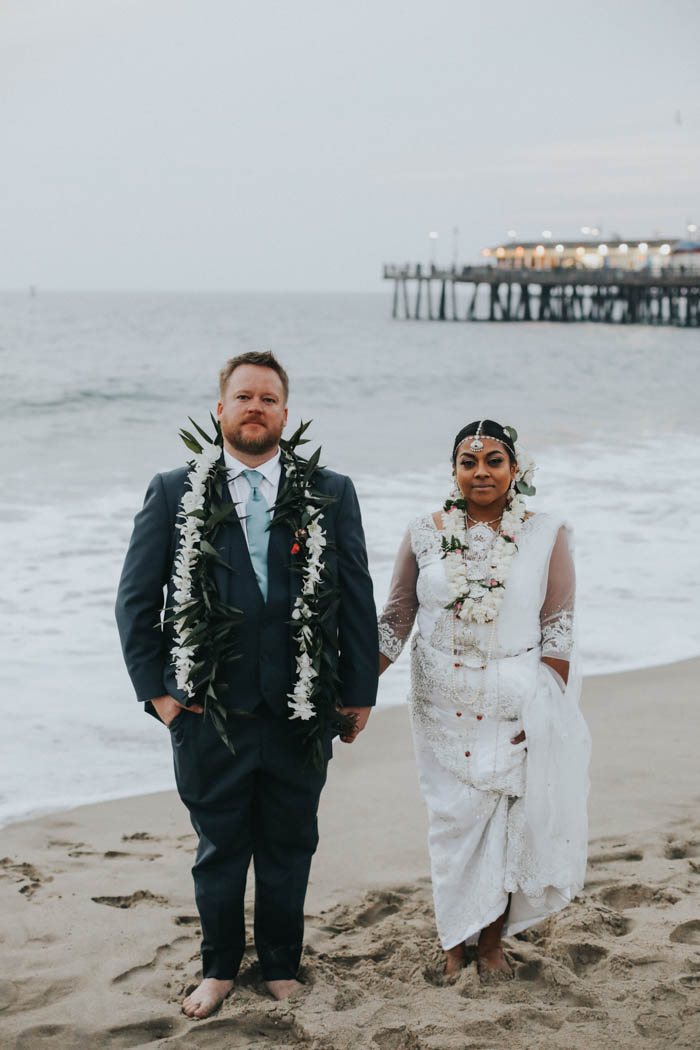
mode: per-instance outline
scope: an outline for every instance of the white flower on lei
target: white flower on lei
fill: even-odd
[[[444,554],[450,603],[459,619],[464,622],[489,623],[495,620],[499,612],[512,560],[517,550],[517,544],[526,516],[525,499],[517,492],[502,514],[497,537],[491,552],[488,578],[481,580],[469,580],[465,558],[469,548],[467,520],[465,513],[452,504],[443,514],[445,527],[444,540],[446,547]],[[516,445],[516,455],[518,463],[517,477],[530,486],[535,469],[535,461],[520,447]],[[460,495],[455,491],[447,505]]]
[[[523,481],[528,485],[532,485],[532,483],[536,467],[534,460],[522,447],[520,444],[516,443],[515,448],[515,452],[517,463],[517,478]]]
[[[192,600],[192,581],[200,551],[201,535],[204,521],[193,512],[204,510],[207,481],[221,455],[221,448],[216,444],[206,444],[201,451],[193,456],[193,465],[188,475],[189,488],[183,494],[178,515],[177,528],[180,534],[180,543],[174,560],[173,585],[174,609],[174,644],[171,649],[177,685],[191,699],[195,693],[194,685],[190,680],[190,673],[196,662],[196,647],[186,644],[187,636],[193,625],[185,628],[183,621],[178,615]]]
[[[308,623],[314,615],[307,601],[316,596],[321,579],[323,556],[326,545],[326,537],[318,521],[312,517],[303,539],[307,560],[302,573],[301,595],[297,596],[291,618],[301,624],[295,638],[297,649],[297,679],[292,693],[288,694],[291,720],[298,719],[305,721],[313,718],[316,712],[311,697],[317,672],[314,668],[308,648],[313,639],[313,633]],[[316,511],[310,504],[306,509],[308,515],[312,516]]]

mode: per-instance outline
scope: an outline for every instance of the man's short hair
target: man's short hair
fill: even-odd
[[[289,393],[289,378],[286,371],[271,351],[249,351],[229,359],[220,370],[219,377],[219,385],[220,395],[222,399],[230,376],[237,367],[248,364],[269,368],[276,372],[283,386],[285,403],[287,402]]]

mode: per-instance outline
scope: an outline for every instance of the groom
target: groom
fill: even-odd
[[[193,874],[202,930],[203,981],[183,1002],[184,1013],[196,1018],[207,1017],[231,991],[245,947],[244,892],[251,857],[255,873],[254,937],[263,977],[272,996],[283,1000],[300,987],[296,977],[302,949],[305,896],[311,860],[318,841],[317,808],[332,751],[330,729],[323,734],[321,762],[308,763],[302,735],[307,722],[290,721],[289,697],[295,677],[292,613],[300,579],[291,569],[296,540],[283,521],[275,528],[274,503],[286,476],[278,445],[287,420],[288,375],[271,352],[249,352],[229,360],[220,372],[218,412],[229,491],[223,495],[236,506],[220,528],[216,545],[233,571],[216,573],[220,599],[244,614],[237,627],[239,658],[227,664],[222,699],[239,713],[232,732],[235,755],[222,741],[209,717],[178,688],[170,651],[174,643],[171,621],[159,626],[167,587],[166,606],[174,604],[172,577],[178,541],[176,517],[186,487],[187,467],[155,476],[136,519],[119,586],[116,613],[125,661],[139,701],[170,729],[177,787],[200,839]],[[326,654],[339,675],[342,712],[354,717],[354,729],[341,737],[349,744],[364,727],[377,694],[378,646],[374,604],[358,503],[351,479],[322,468],[313,479],[316,489],[331,498],[320,520],[327,538],[326,561],[339,595]]]

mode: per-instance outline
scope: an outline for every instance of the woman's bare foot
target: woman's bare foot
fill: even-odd
[[[294,979],[279,979],[265,982],[267,988],[270,993],[276,1000],[280,1001],[288,998],[303,988],[303,985],[298,981]]]
[[[234,984],[233,980],[223,980],[212,978],[205,978],[195,990],[185,998],[182,1004],[182,1009],[185,1014],[196,1019],[202,1019],[211,1015],[221,1004],[231,991]]]
[[[464,944],[460,944],[450,949],[445,951],[445,976],[451,976],[459,972],[464,965],[466,955],[465,951]]]
[[[486,979],[492,976],[504,977],[509,979],[514,976],[513,971],[505,955],[501,946],[485,950],[479,945],[477,966],[480,977]]]
[[[477,968],[481,978],[487,978],[493,976],[512,978],[514,973],[504,954],[501,942],[502,931],[510,908],[510,896],[507,906],[503,914],[491,924],[483,929],[479,937],[478,946]]]

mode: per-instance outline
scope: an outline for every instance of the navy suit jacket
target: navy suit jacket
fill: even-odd
[[[243,530],[234,510],[220,528],[215,545],[233,572],[217,566],[216,579],[221,598],[244,613],[244,622],[236,628],[241,657],[226,667],[222,699],[233,708],[250,711],[263,701],[277,714],[285,715],[295,673],[291,612],[300,587],[300,575],[292,570],[294,538],[288,526],[271,524],[268,557],[268,600],[264,602],[255,577]],[[179,538],[176,519],[189,468],[185,467],[156,475],[149,485],[142,510],[137,514],[118,589],[116,615],[126,665],[138,698],[153,715],[152,699],[168,693],[184,704],[188,699],[177,686],[170,651],[173,644],[172,623],[160,624],[163,608],[173,604],[171,576]],[[324,511],[321,521],[328,540],[326,561],[341,598],[332,626],[342,706],[374,706],[378,677],[378,642],[376,616],[359,506],[351,479],[322,468],[316,475],[315,484],[320,492],[337,497]],[[231,500],[227,486],[224,498]]]

